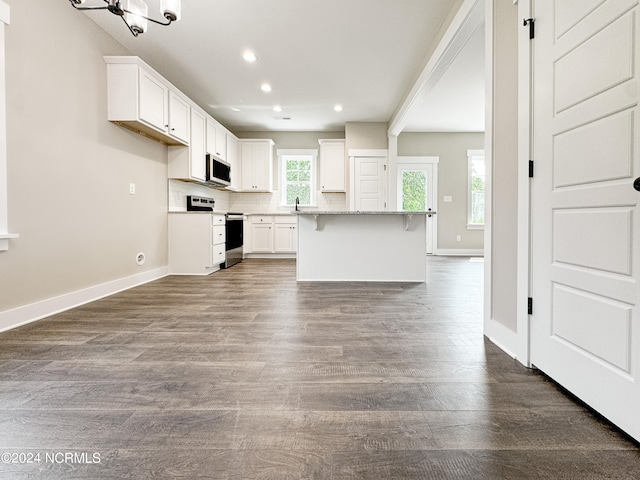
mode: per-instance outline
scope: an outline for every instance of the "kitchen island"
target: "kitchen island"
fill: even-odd
[[[379,281],[402,282],[426,282],[426,217],[436,212],[412,212],[298,211],[298,232],[297,281]]]

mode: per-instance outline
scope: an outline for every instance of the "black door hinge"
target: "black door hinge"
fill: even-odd
[[[528,300],[528,315],[532,315],[533,313],[533,301],[532,297],[529,297]]]
[[[527,18],[529,19],[523,19],[523,26],[527,26],[527,23],[529,26],[529,39],[534,39],[535,35],[535,19],[531,18]]]
[[[528,174],[529,178],[533,178],[534,176],[534,162],[533,160],[529,160],[529,170]]]

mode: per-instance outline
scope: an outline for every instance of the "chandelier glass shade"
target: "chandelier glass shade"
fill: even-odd
[[[181,14],[181,4],[180,0],[160,0],[160,13],[164,19],[164,21],[151,18],[148,15],[148,7],[144,0],[102,0],[103,5],[85,5],[86,0],[69,0],[72,6],[78,10],[107,10],[116,15],[120,16],[132,34],[136,37],[146,31],[149,22],[165,26],[169,25],[173,22],[180,20]]]

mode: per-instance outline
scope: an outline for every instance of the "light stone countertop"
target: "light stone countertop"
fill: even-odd
[[[302,210],[298,211],[292,211],[291,214],[302,215],[427,215],[436,214],[436,211],[319,211]]]
[[[228,212],[224,211],[217,211],[213,210],[215,211],[168,211],[169,214],[195,214],[224,215]]]
[[[281,212],[268,212],[248,213],[244,213],[244,215],[249,216],[290,216],[294,214],[296,212],[285,212],[279,211]]]

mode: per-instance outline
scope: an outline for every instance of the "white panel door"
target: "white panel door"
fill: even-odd
[[[386,210],[386,157],[355,157],[354,163],[355,167],[355,190],[354,194],[355,200],[355,210],[360,211],[382,211]]]
[[[640,316],[637,309],[640,299],[640,193],[633,188],[634,179],[640,175],[638,60],[640,53],[639,9],[637,0],[542,0],[535,2],[534,77],[534,149],[535,171],[532,194],[532,279],[533,313],[531,320],[531,360],[533,364],[636,439],[640,440]]]

